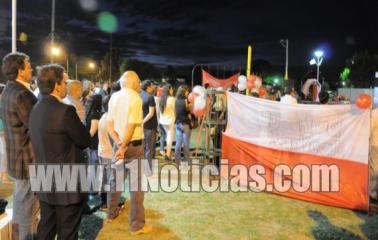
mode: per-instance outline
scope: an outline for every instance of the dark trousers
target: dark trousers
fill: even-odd
[[[153,160],[155,156],[156,136],[156,129],[144,129],[144,154],[146,159],[148,160],[149,167],[148,169],[146,165],[146,172],[147,176],[151,176],[152,174],[153,167],[152,164],[152,160]],[[150,170],[152,171],[147,171]]]
[[[52,205],[42,201],[40,201],[41,214],[41,218],[38,226],[37,235],[37,239],[42,240],[54,240],[56,235],[58,240],[71,240],[78,239],[78,232],[82,214],[82,207],[83,203],[73,204],[64,206]]]

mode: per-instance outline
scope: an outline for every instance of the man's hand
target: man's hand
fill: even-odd
[[[124,159],[125,157],[125,155],[127,151],[128,147],[126,146],[127,147],[122,147],[117,150],[116,155],[116,159]]]

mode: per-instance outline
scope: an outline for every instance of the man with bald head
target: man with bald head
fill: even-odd
[[[67,83],[67,95],[63,100],[64,103],[71,106],[75,107],[77,115],[78,115],[81,122],[85,124],[85,109],[83,104],[80,100],[80,99],[82,95],[82,85],[80,81],[74,80],[68,80]]]
[[[117,151],[114,157],[117,161],[118,167],[125,163],[126,167],[125,176],[132,171],[140,169],[141,161],[144,157],[144,152],[143,141],[144,137],[143,130],[143,121],[142,100],[139,94],[141,89],[139,76],[133,71],[126,71],[121,78],[120,82],[122,89],[118,92],[114,93],[109,101],[107,123],[108,131],[115,143],[114,149]],[[145,219],[143,203],[144,199],[144,193],[137,184],[140,180],[140,172],[134,172],[134,174],[130,174],[129,182],[130,190],[130,230],[132,235],[144,234],[151,231],[151,227],[145,224]],[[114,192],[114,186],[111,186],[112,191],[108,194],[108,212],[107,217],[109,221],[117,217],[119,210],[117,206],[122,192]]]

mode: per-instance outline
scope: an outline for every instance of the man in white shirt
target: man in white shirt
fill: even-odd
[[[82,123],[85,124],[85,111],[84,106],[80,99],[82,95],[82,85],[80,81],[74,80],[70,80],[68,81],[67,90],[67,95],[63,100],[64,103],[72,106],[75,107],[77,115],[78,115]]]
[[[139,76],[133,71],[126,71],[121,78],[121,90],[113,94],[109,102],[107,121],[107,125],[109,133],[116,144],[114,148],[118,148],[115,158],[124,160],[126,164],[126,175],[131,170],[140,169],[141,159],[144,159],[143,135],[143,121],[142,100],[139,94],[141,89]],[[152,230],[150,226],[145,225],[145,219],[143,203],[144,199],[144,192],[139,188],[135,189],[135,184],[138,184],[139,179],[132,178],[136,175],[140,179],[141,172],[135,174],[131,174],[130,179],[130,222],[129,222],[131,234],[136,235],[147,233]],[[122,192],[113,192],[109,200],[113,205],[118,203]]]
[[[285,94],[282,98],[281,96],[280,102],[290,104],[296,104],[298,103],[296,97],[296,92],[294,88],[292,87],[287,87],[285,90]]]

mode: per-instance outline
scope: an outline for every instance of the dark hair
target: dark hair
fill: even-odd
[[[148,87],[152,85],[152,81],[150,80],[145,80],[141,83],[141,87],[143,91],[146,91]]]
[[[188,86],[184,85],[181,85],[178,89],[176,94],[176,98],[179,99],[184,99],[186,98],[185,93],[186,91],[190,91],[189,90]]]
[[[102,102],[102,106],[104,110],[104,112],[108,112],[108,107],[109,101],[111,97],[112,96],[106,96],[103,100]]]
[[[160,110],[162,114],[163,113],[165,109],[168,97],[169,97],[169,90],[173,87],[169,84],[168,84],[163,87],[163,93],[161,97],[159,108],[160,106]]]
[[[256,97],[259,98],[259,94],[256,92],[252,92],[251,95],[252,97]]]
[[[88,111],[86,115],[86,118],[87,126],[90,126],[90,117],[97,113],[101,114],[102,110],[102,95],[98,94],[95,94],[91,96],[91,98],[88,103],[89,104]]]
[[[290,95],[293,91],[294,90],[295,91],[293,86],[289,85],[290,86],[286,86],[284,90],[284,94],[286,95]]]
[[[56,82],[59,86],[62,83],[63,77],[65,70],[63,67],[57,64],[50,64],[42,66],[39,72],[37,80],[37,84],[41,94],[46,95],[50,94],[53,92]]]
[[[319,99],[321,104],[327,104],[329,101],[330,96],[329,96],[328,92],[324,91],[321,91],[319,94]]]
[[[3,59],[2,64],[2,69],[3,73],[7,79],[7,80],[11,81],[15,81],[18,75],[18,72],[20,69],[23,70],[25,69],[25,60],[29,60],[29,56],[23,53],[19,52],[13,52],[15,53],[10,53],[6,55]]]
[[[111,92],[111,94],[115,92],[122,90],[121,89],[120,81],[119,81],[112,83]]]

